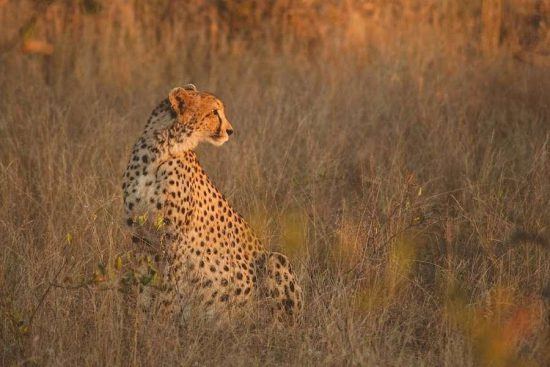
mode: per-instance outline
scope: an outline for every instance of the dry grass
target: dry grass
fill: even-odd
[[[213,46],[212,26],[195,31],[169,23],[147,28],[140,21],[124,24],[107,8],[101,15],[77,17],[75,32],[53,32],[67,25],[50,13],[34,34],[49,35],[54,50],[49,56],[23,54],[13,50],[0,56],[0,308],[0,365],[434,365],[515,365],[542,366],[550,364],[549,300],[550,296],[550,105],[550,72],[497,54],[490,60],[480,59],[474,46],[453,49],[424,24],[382,44],[352,52],[334,39],[300,50],[296,39],[266,43],[265,39],[216,37],[220,49]],[[248,323],[219,327],[196,318],[180,329],[140,316],[132,326],[125,324],[123,294],[94,285],[73,290],[51,287],[51,283],[75,284],[90,278],[101,261],[111,273],[117,257],[131,248],[121,218],[121,176],[132,145],[152,108],[171,87],[191,82],[222,97],[237,133],[223,148],[201,147],[199,154],[208,173],[271,248],[281,249],[292,257],[306,292],[306,308],[300,324],[284,331]],[[0,36],[8,40],[30,14],[19,2],[0,3]]]

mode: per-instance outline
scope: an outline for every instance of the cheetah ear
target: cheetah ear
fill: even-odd
[[[194,84],[191,83],[187,84],[182,88],[186,90],[191,91],[197,92],[197,88]]]
[[[194,97],[193,93],[196,89],[192,90],[188,89],[189,85],[184,86],[186,87],[177,87],[171,90],[169,94],[169,99],[171,106],[177,114],[183,114],[184,110],[193,104]]]

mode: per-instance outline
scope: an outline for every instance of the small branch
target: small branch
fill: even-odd
[[[50,286],[57,288],[68,290],[76,290],[84,288],[85,289],[89,289],[91,285],[96,284],[95,282],[89,281],[90,282],[85,282],[80,284],[74,285],[66,285],[50,282]],[[120,288],[116,286],[108,286],[106,287],[97,287],[96,289],[100,291],[117,290]]]
[[[30,327],[38,311],[44,302],[47,296],[51,290],[53,286],[54,285],[50,282],[49,286],[47,288],[41,297],[39,302],[38,304],[33,311],[29,319],[28,326]],[[63,263],[57,272],[54,277],[54,279],[56,279],[64,268],[65,267],[65,263]]]

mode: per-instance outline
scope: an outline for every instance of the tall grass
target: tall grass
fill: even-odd
[[[283,6],[278,11],[288,23],[282,32],[255,7],[230,9],[231,2],[198,2],[155,13],[153,8],[114,0],[93,14],[58,1],[44,9],[18,46],[0,55],[0,323],[0,365],[448,365],[548,365],[550,358],[549,300],[550,295],[549,214],[550,75],[547,69],[519,61],[500,51],[482,58],[481,35],[475,25],[461,33],[443,32],[442,19],[465,23],[464,12],[480,15],[481,6],[446,2],[447,6],[391,8],[378,1],[363,9],[326,1],[325,8],[378,13],[379,23],[368,21],[356,29],[363,36],[354,41],[347,18],[312,40],[302,32],[311,31],[306,15]],[[100,272],[116,274],[116,259],[134,247],[122,222],[121,177],[131,147],[152,109],[175,86],[191,82],[223,98],[236,133],[223,148],[201,147],[198,154],[206,170],[238,210],[248,219],[268,247],[286,252],[292,259],[307,296],[301,323],[282,330],[251,322],[220,326],[196,317],[181,327],[140,314],[128,325],[123,293],[103,286],[101,277],[89,286],[69,287],[87,282]],[[10,1],[0,7],[0,38],[10,41],[35,10],[31,2]],[[416,24],[403,15],[390,35],[384,21],[401,8],[442,14],[431,23]],[[19,51],[28,39],[48,41],[54,51],[46,55]],[[240,24],[256,21],[260,24],[243,29]]]

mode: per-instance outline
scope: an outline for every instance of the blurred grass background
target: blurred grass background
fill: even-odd
[[[253,1],[0,0],[0,323],[0,365],[331,365],[546,366],[550,364],[550,213],[550,97],[550,2],[533,0]],[[107,271],[132,247],[121,220],[121,176],[133,144],[151,111],[172,87],[191,82],[223,98],[237,134],[222,148],[200,147],[199,155],[207,171],[238,210],[248,219],[267,246],[290,255],[306,292],[306,306],[302,323],[282,331],[249,323],[221,327],[196,318],[183,329],[139,316],[131,326],[126,325],[122,294],[92,286],[70,290],[50,286],[54,283],[79,284],[105,263]]]

